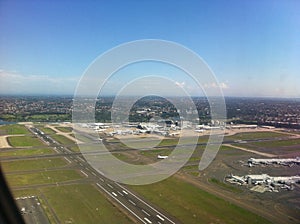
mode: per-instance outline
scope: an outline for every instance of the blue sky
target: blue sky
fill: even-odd
[[[142,39],[162,39],[176,42],[185,46],[194,51],[204,59],[214,72],[226,96],[300,97],[300,2],[296,0],[278,1],[267,1],[263,0],[245,1],[138,1],[63,1],[29,1],[1,0],[0,8],[0,94],[73,94],[78,81],[84,71],[95,58],[104,52],[122,43]],[[178,75],[173,77],[178,83],[188,86],[190,81]],[[107,94],[114,92],[113,86],[107,90]],[[131,76],[123,73],[118,80],[122,80],[122,76]],[[140,70],[143,66],[137,66]],[[172,79],[172,74],[168,74]]]

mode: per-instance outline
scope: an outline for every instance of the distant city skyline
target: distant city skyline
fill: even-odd
[[[210,67],[217,78],[225,96],[260,97],[271,97],[300,98],[300,84],[300,2],[295,0],[283,1],[268,0],[258,1],[182,1],[178,2],[169,0],[165,1],[86,1],[11,1],[5,0],[0,2],[0,94],[5,95],[19,94],[32,95],[72,95],[82,74],[94,59],[109,49],[126,42],[142,39],[161,39],[175,42],[185,46],[197,53]],[[103,90],[105,95],[113,95],[129,80],[140,75],[163,75],[174,80],[175,84],[188,89],[189,93],[194,96],[198,94],[191,79],[184,75],[170,66],[163,66],[158,63],[145,63],[124,68],[114,76]],[[215,88],[217,83],[201,83],[206,88]],[[136,89],[138,93],[143,89]]]

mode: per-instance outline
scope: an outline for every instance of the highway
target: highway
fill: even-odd
[[[154,223],[161,224],[175,224],[175,221],[169,215],[162,211],[158,208],[155,208],[147,202],[139,197],[129,190],[124,186],[109,179],[102,175],[98,172],[92,167],[88,164],[81,154],[75,153],[66,147],[62,145],[35,127],[29,127],[29,130],[39,137],[43,142],[56,148],[59,153],[64,155],[68,158],[65,159],[71,163],[76,163],[80,168],[81,166],[80,172],[85,176],[94,178],[96,182],[96,185],[99,189],[101,191],[133,216],[138,222],[148,224]],[[180,223],[177,221],[176,219],[176,223]]]

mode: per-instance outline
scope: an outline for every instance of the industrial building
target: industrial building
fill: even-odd
[[[300,157],[295,157],[297,158],[281,158],[283,159],[278,158],[264,159],[260,159],[250,158],[248,161],[248,163],[249,167],[253,167],[251,166],[256,165],[262,164],[267,165],[275,164],[287,166],[298,165],[300,165]]]
[[[258,125],[253,125],[242,124],[238,125],[227,125],[226,128],[229,129],[257,129],[258,127]]]
[[[267,174],[259,174],[240,176],[233,175],[231,174],[225,178],[226,181],[233,184],[252,186],[251,190],[253,190],[261,192],[261,193],[267,191],[273,192],[277,192],[281,189],[293,190],[295,184],[300,183],[300,177],[299,175],[295,176],[280,176],[274,177],[270,176]],[[255,186],[260,184],[261,188],[256,187],[252,187]]]

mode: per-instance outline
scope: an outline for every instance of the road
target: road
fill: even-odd
[[[259,155],[266,157],[273,158],[271,157],[276,157],[276,155],[268,153],[261,152],[254,150],[247,149],[243,147],[237,146],[230,144],[224,144],[222,145],[238,149],[244,151],[253,153]]]
[[[57,148],[56,149],[59,153],[64,154],[71,163],[75,163],[79,166],[82,174],[87,177],[91,177],[95,179],[96,185],[98,188],[115,202],[121,206],[134,217],[138,222],[148,224],[154,223],[161,224],[175,224],[173,218],[160,209],[153,206],[133,193],[124,186],[109,179],[102,175],[91,167],[82,156],[81,154],[74,153],[66,147],[57,142],[49,136],[44,133],[35,127],[28,128],[43,141],[52,146]],[[180,223],[177,221],[176,219],[176,223]]]

